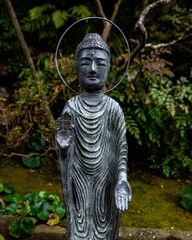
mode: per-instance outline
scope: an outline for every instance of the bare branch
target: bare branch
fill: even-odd
[[[102,6],[100,0],[95,0],[98,11],[99,16],[105,18],[107,18],[105,14]],[[106,21],[103,21],[103,31],[104,33],[105,29],[108,29],[110,25],[110,23]],[[107,39],[104,39],[103,34],[102,35],[103,39],[105,40]]]
[[[114,6],[114,10],[111,16],[110,20],[113,21],[114,21],[116,17],[119,10],[119,8],[122,2],[122,0],[118,0],[116,4]],[[107,40],[107,39],[111,31],[112,25],[113,24],[108,24],[106,28],[104,28],[102,35],[103,38],[106,42]]]
[[[179,42],[183,41],[190,37],[192,37],[192,33],[190,33],[176,39],[167,43],[162,43],[154,45],[150,43],[145,44],[144,48],[150,48],[156,50],[154,49],[164,48],[175,45]],[[127,62],[127,60],[126,58],[122,66],[118,69],[114,75],[112,82],[112,83],[116,82],[117,79],[120,74],[125,70]],[[132,61],[136,55],[143,47],[141,47],[140,43],[137,43],[137,45],[135,49],[131,52],[131,56],[130,57]],[[187,49],[185,48],[187,51],[192,52],[190,49]]]
[[[162,43],[154,45],[150,43],[145,44],[145,48],[149,48],[156,49],[168,47],[176,44],[181,41],[185,40],[190,37],[192,36],[192,33],[181,37],[178,37],[180,38],[174,40],[167,43]]]
[[[3,153],[2,155],[6,157],[18,156],[23,157],[39,156],[43,157],[41,156],[47,156],[48,152],[53,151],[55,152],[55,149],[51,147],[49,147],[45,152],[41,154],[36,152],[25,154],[12,152],[9,154]]]
[[[40,156],[40,154],[38,153],[34,153],[24,154],[12,152],[13,153],[8,154],[4,153],[3,156],[8,157],[16,156],[25,157],[36,156]]]
[[[95,0],[97,7],[98,13],[101,17],[106,18],[107,18],[103,10],[103,8],[101,4],[100,0]]]
[[[131,61],[133,61],[133,60],[138,53],[145,47],[147,39],[148,36],[147,31],[144,25],[144,21],[146,17],[149,13],[160,5],[164,5],[169,3],[173,0],[159,0],[147,6],[142,12],[135,26],[135,28],[140,30],[142,34],[140,38],[141,39],[137,41],[137,45],[136,46],[132,51],[130,56],[129,56]],[[127,59],[126,59],[122,66],[117,70],[113,78],[112,82],[115,82],[119,75],[125,70],[127,62]]]
[[[122,66],[118,68],[115,73],[111,82],[111,85],[113,85],[117,80],[119,76],[125,69],[127,65],[128,59],[125,59],[124,63],[121,65]],[[108,87],[111,88],[111,87],[112,86]]]
[[[148,36],[147,31],[144,25],[144,22],[145,18],[149,13],[150,12],[156,8],[160,5],[168,4],[168,3],[172,1],[173,0],[158,0],[158,1],[151,4],[146,7],[142,12],[137,22],[136,23],[135,28],[140,30],[143,35],[143,40],[144,44],[146,43],[147,39]]]
[[[30,68],[31,73],[33,77],[36,82],[39,82],[39,80],[36,69],[35,68],[34,63],[32,59],[27,45],[24,37],[22,32],[16,15],[10,0],[5,0],[6,5],[12,21],[15,28],[16,32],[21,44],[21,46],[25,55],[27,61]]]
[[[102,38],[106,41],[107,41],[107,39],[111,31],[112,26],[109,22],[105,21],[103,21],[104,27],[102,34]],[[110,18],[111,21],[114,21],[119,10],[119,8],[121,4],[124,1],[122,0],[118,0],[116,4],[114,6],[114,10]],[[107,18],[105,14],[102,6],[100,0],[95,0],[97,6],[98,12],[99,15],[104,18]]]
[[[114,21],[119,10],[119,8],[121,4],[123,1],[124,0],[118,0],[116,4],[114,6],[114,10],[110,19],[112,21]]]
[[[55,152],[55,148],[49,146],[44,153],[41,154],[41,156],[47,156],[49,152],[53,152],[51,151]]]

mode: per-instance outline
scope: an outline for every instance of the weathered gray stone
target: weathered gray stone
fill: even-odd
[[[122,240],[191,240],[192,238],[192,232],[179,231],[173,230],[154,229],[135,228],[120,228],[119,237]]]
[[[90,33],[85,35],[82,42],[78,46],[76,52],[76,67],[78,80],[81,88],[81,93],[67,101],[61,115],[57,120],[56,135],[56,145],[61,172],[66,210],[67,226],[67,240],[98,240],[102,239],[109,240],[117,240],[119,229],[119,212],[127,209],[132,197],[131,188],[127,178],[127,167],[128,151],[125,122],[122,110],[119,104],[112,98],[104,94],[104,87],[107,80],[110,66],[110,53],[108,47],[100,35],[94,33]]]

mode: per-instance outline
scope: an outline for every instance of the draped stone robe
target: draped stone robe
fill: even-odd
[[[59,157],[63,186],[64,197],[67,213],[67,240],[97,240],[101,239],[108,240],[114,240],[118,239],[119,217],[119,212],[115,204],[115,188],[118,178],[119,172],[126,171],[127,163],[127,150],[126,131],[123,113],[118,103],[111,98],[105,95],[100,103],[92,105],[84,101],[80,95],[69,100],[64,108],[63,113],[66,111],[70,113],[74,127],[74,139],[67,152],[63,152],[59,145],[57,150]]]

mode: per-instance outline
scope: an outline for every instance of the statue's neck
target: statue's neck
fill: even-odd
[[[102,100],[104,95],[104,92],[103,91],[95,92],[87,92],[83,90],[80,95],[81,97],[87,104],[91,105],[95,105],[99,104]]]

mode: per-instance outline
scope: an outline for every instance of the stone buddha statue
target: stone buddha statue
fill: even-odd
[[[114,240],[118,239],[119,223],[119,212],[127,209],[132,197],[131,188],[127,179],[127,167],[128,149],[126,137],[126,130],[124,118],[122,110],[118,103],[104,93],[104,88],[110,67],[110,52],[108,47],[99,34],[93,33],[88,33],[77,47],[75,54],[76,60],[76,70],[81,90],[80,94],[70,99],[65,105],[61,115],[57,120],[56,135],[56,143],[61,172],[64,197],[66,207],[67,227],[67,239],[70,240]]]

